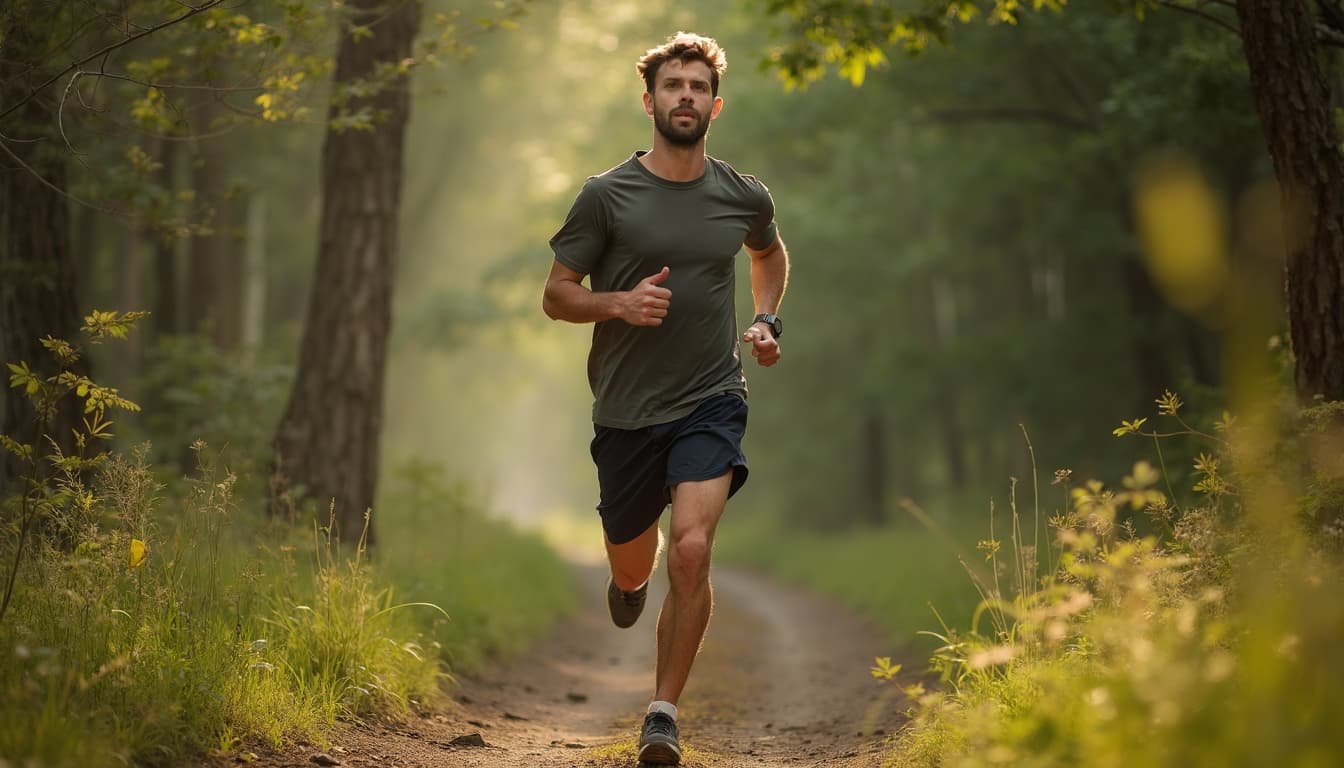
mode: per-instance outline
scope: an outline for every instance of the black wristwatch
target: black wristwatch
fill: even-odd
[[[775,339],[779,339],[782,335],[782,330],[783,326],[782,321],[777,315],[768,313],[763,313],[755,316],[752,323],[763,323],[770,326]]]

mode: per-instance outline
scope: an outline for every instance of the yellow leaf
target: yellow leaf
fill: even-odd
[[[149,552],[149,546],[142,540],[133,538],[130,543],[129,552],[129,567],[136,568],[143,566],[147,560]]]

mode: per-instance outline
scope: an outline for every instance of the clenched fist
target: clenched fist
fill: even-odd
[[[751,355],[757,359],[758,364],[764,367],[769,367],[778,363],[782,356],[780,346],[768,327],[762,323],[756,323],[749,327],[743,334],[742,341],[751,345]]]
[[[631,290],[624,294],[619,317],[630,325],[641,326],[659,326],[668,313],[672,294],[670,289],[661,287],[670,273],[669,267],[663,267],[660,272],[643,279]]]

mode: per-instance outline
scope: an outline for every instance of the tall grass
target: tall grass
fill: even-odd
[[[111,457],[88,494],[86,514],[71,522],[73,549],[40,539],[21,562],[15,601],[0,628],[0,691],[0,754],[14,760],[34,758],[42,765],[109,765],[128,762],[167,762],[249,732],[254,713],[273,712],[268,737],[289,733],[315,735],[310,706],[301,706],[289,691],[253,663],[248,644],[257,636],[253,609],[244,610],[243,602],[258,603],[255,593],[227,590],[238,574],[219,556],[227,506],[186,507],[174,528],[161,528],[152,517],[160,488],[139,453],[129,458]],[[229,480],[221,480],[217,498],[227,499]]]
[[[932,658],[945,683],[938,691],[903,682],[897,671],[879,663],[873,674],[903,685],[918,703],[913,722],[900,736],[885,765],[891,766],[1268,766],[1334,766],[1344,761],[1344,661],[1336,649],[1344,631],[1344,601],[1338,592],[1344,573],[1328,520],[1299,516],[1298,509],[1321,510],[1306,478],[1320,479],[1321,457],[1304,453],[1301,426],[1281,433],[1258,420],[1255,429],[1223,422],[1195,463],[1190,501],[1177,502],[1159,470],[1142,461],[1114,488],[1092,480],[1071,488],[1068,472],[1058,472],[1060,506],[1050,517],[1054,565],[1034,576],[1035,553],[1018,544],[985,541],[991,572],[1027,574],[1006,584],[991,577],[975,580],[983,598],[968,627],[942,627],[933,633],[942,644]],[[1159,413],[1177,421],[1182,435],[1199,434],[1180,421],[1180,399],[1170,395],[1159,401]],[[1165,437],[1138,422],[1125,423],[1115,433]],[[1134,516],[1146,515],[1159,535],[1137,536]]]
[[[333,542],[322,527],[300,532],[238,508],[234,477],[207,461],[179,496],[166,495],[140,450],[126,456],[112,454],[88,491],[89,513],[76,524],[72,548],[43,540],[22,559],[15,599],[0,628],[0,760],[49,766],[177,765],[206,751],[303,739],[321,744],[341,718],[400,716],[442,702],[452,671],[479,666],[489,657],[521,648],[574,604],[566,566],[538,540],[488,517],[460,491],[435,479],[442,473],[421,467],[404,474],[384,500],[389,512],[378,553]]]
[[[0,445],[28,467],[21,493],[1,500],[0,553],[7,597],[0,611],[0,765],[68,766],[181,765],[207,752],[303,739],[321,745],[341,718],[395,718],[442,701],[454,662],[519,647],[571,604],[565,566],[537,541],[491,519],[460,490],[436,481],[443,472],[422,468],[405,476],[385,502],[388,519],[379,521],[386,543],[375,557],[359,542],[334,542],[320,522],[304,531],[258,513],[259,502],[239,492],[239,479],[196,442],[198,474],[168,486],[150,466],[148,444],[127,451],[95,451],[94,445],[111,437],[107,408],[135,409],[135,404],[69,370],[80,352],[68,343],[47,340],[61,372],[46,376],[22,364],[10,365],[11,383],[31,396],[40,425],[63,399],[84,403],[86,433],[77,434],[77,455],[0,437]],[[94,312],[84,329],[92,339],[124,338],[137,316]]]

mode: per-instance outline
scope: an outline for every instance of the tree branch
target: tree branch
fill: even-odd
[[[1337,32],[1344,32],[1344,4],[1337,0],[1317,0],[1317,5],[1320,9],[1324,25]]]
[[[0,134],[0,150],[31,175],[41,184],[59,195],[87,208],[102,213],[114,215],[122,215],[126,212],[114,209],[101,207],[77,197],[55,185],[43,176],[9,148],[8,143],[9,139]]]
[[[0,112],[0,119],[4,118],[29,102],[46,88],[70,72],[78,69],[84,64],[165,28],[172,26],[219,5],[223,4],[227,0],[208,0],[200,6],[185,5],[189,10],[178,16],[167,20],[105,47],[74,62],[39,85],[27,95]]]
[[[1337,48],[1344,48],[1344,32],[1336,29],[1323,23],[1316,24],[1316,36],[1319,43],[1326,46]]]
[[[1158,4],[1162,7],[1191,14],[1210,22],[1240,37],[1241,33],[1239,29],[1225,20],[1198,8],[1187,6],[1173,0],[1157,0]],[[1215,4],[1222,5],[1226,7],[1235,7],[1229,2],[1222,2],[1215,0]]]

